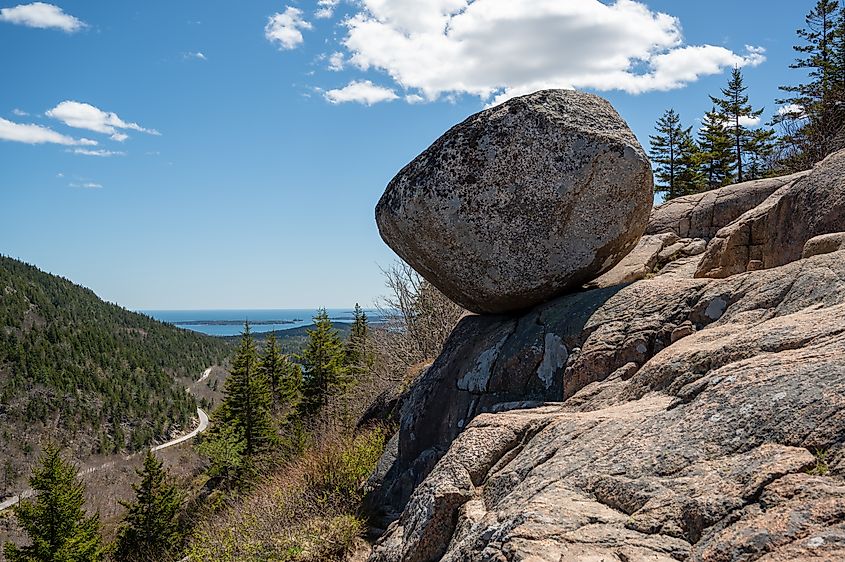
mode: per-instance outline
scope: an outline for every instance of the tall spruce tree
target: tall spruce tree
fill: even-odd
[[[840,103],[841,87],[845,85],[843,62],[845,45],[840,44],[841,35],[845,28],[838,0],[818,0],[805,19],[805,27],[796,31],[803,44],[792,47],[799,55],[790,68],[806,71],[806,81],[797,85],[781,86],[781,90],[788,92],[790,96],[777,101],[792,111],[785,111],[776,116],[774,122],[782,124],[786,121],[800,121],[799,126],[786,126],[791,132],[788,140],[797,145],[799,150],[806,156],[803,163],[805,167],[821,159],[830,152],[832,141],[841,126],[845,108]]]
[[[650,136],[650,155],[652,160],[656,165],[655,175],[658,181],[655,191],[665,193],[666,200],[698,191],[701,177],[698,168],[698,151],[691,135],[691,128],[684,128],[681,123],[680,116],[672,109],[668,109],[659,119],[655,127],[657,134]]]
[[[759,117],[764,109],[756,110],[750,105],[746,88],[740,68],[735,66],[730,77],[727,87],[721,90],[722,97],[709,96],[718,109],[733,142],[734,152],[734,160],[736,172],[736,181],[741,182],[746,179],[743,167],[744,162],[752,136],[751,130],[743,123],[743,119],[754,119]]]
[[[9,542],[4,545],[4,555],[9,562],[94,562],[102,559],[103,549],[99,529],[99,515],[87,516],[84,509],[84,486],[78,478],[76,467],[63,459],[57,446],[48,443],[41,456],[39,466],[35,468],[30,479],[30,485],[37,495],[34,501],[24,501],[15,506],[14,513],[21,526],[28,534],[31,544],[21,547]]]
[[[141,481],[133,486],[135,498],[132,502],[120,502],[127,509],[115,543],[114,558],[118,561],[135,562],[161,560],[167,558],[174,558],[181,539],[178,519],[181,503],[181,495],[161,463],[152,452],[148,450],[142,468],[135,470]]]
[[[346,363],[350,376],[357,378],[366,373],[372,365],[372,355],[369,345],[369,324],[367,316],[358,303],[356,303],[353,314],[353,321],[350,332],[345,347],[345,353]]]
[[[260,368],[269,382],[274,406],[277,411],[283,410],[289,413],[297,407],[301,390],[302,373],[300,366],[290,360],[290,357],[282,353],[274,333],[266,338],[263,352],[260,361]]]
[[[347,378],[343,343],[338,333],[334,328],[325,309],[321,307],[314,318],[315,329],[308,331],[308,341],[305,348],[300,357],[303,367],[303,396],[302,405],[303,413],[312,415],[318,411],[326,404],[331,396],[338,394],[346,388]]]
[[[273,443],[275,435],[273,429],[271,414],[271,397],[269,383],[265,374],[260,367],[256,346],[247,321],[228,377],[225,382],[223,408],[227,421],[244,441],[246,455],[251,456],[266,449]]]
[[[701,127],[698,132],[698,143],[701,157],[701,169],[706,189],[714,189],[731,183],[733,178],[734,156],[732,140],[725,127],[723,119],[713,107],[703,118]]]

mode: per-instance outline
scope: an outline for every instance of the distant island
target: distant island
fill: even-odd
[[[204,325],[208,326],[219,325],[243,325],[246,320],[195,320],[193,321],[182,321],[172,322],[172,324],[180,326],[185,325]],[[259,320],[249,321],[250,325],[256,326],[261,325],[269,325],[288,324],[301,323],[303,319],[289,319],[285,320]]]

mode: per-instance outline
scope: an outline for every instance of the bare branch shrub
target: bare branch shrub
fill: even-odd
[[[376,306],[385,323],[373,331],[373,342],[376,359],[374,371],[379,378],[395,382],[404,380],[408,374],[412,367],[432,361],[440,352],[446,339],[466,311],[450,300],[406,263],[398,261],[388,268],[382,269],[388,293]]]

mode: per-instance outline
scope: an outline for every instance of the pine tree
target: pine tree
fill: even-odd
[[[166,554],[173,555],[181,540],[178,518],[181,500],[181,496],[176,486],[171,483],[169,476],[162,463],[148,450],[141,469],[135,470],[141,481],[133,486],[135,497],[133,502],[120,502],[127,510],[117,537],[114,556],[117,561],[148,561],[164,559]]]
[[[283,373],[283,367],[284,357],[279,349],[274,331],[266,337],[264,351],[260,359],[260,368],[264,376],[269,382],[274,406],[278,408],[280,404],[281,380]]]
[[[314,318],[315,328],[308,331],[308,342],[301,356],[304,371],[303,376],[303,412],[310,415],[315,413],[326,404],[331,396],[339,393],[346,387],[346,372],[344,366],[344,348],[338,332],[334,329],[325,309],[320,309]]]
[[[7,542],[4,547],[5,558],[10,562],[92,562],[101,560],[103,551],[99,529],[99,515],[87,516],[84,509],[84,485],[78,480],[76,467],[63,459],[57,446],[50,444],[45,447],[40,459],[40,466],[34,469],[29,485],[37,492],[36,500],[22,502],[14,508],[14,514],[31,540],[31,544],[22,548]]]
[[[367,315],[357,302],[356,302],[353,314],[353,321],[350,333],[345,346],[345,359],[346,365],[350,372],[350,376],[359,377],[367,372],[372,365],[372,356],[369,347],[369,327]]]
[[[773,173],[772,158],[775,148],[775,132],[770,129],[760,128],[752,132],[748,148],[749,159],[748,160],[748,179],[751,180],[766,177]]]
[[[845,31],[845,14],[840,12],[838,20],[839,2],[835,0],[819,0],[805,18],[805,28],[796,31],[803,44],[792,47],[800,55],[789,68],[807,70],[807,82],[792,86],[781,86],[781,90],[791,93],[790,97],[778,100],[780,104],[797,109],[782,113],[775,118],[776,123],[799,120],[803,123],[792,133],[789,140],[807,154],[807,165],[819,160],[829,153],[832,141],[841,125],[845,108],[839,103],[845,86],[845,47],[842,36]]]
[[[703,118],[701,127],[698,133],[698,143],[701,155],[702,171],[704,178],[704,183],[707,189],[712,189],[728,185],[733,180],[734,157],[732,141],[724,125],[723,119],[713,107]]]
[[[299,402],[302,382],[302,375],[301,368],[291,360],[289,356],[281,353],[274,333],[267,337],[260,363],[260,368],[270,384],[274,408],[278,412],[283,410],[289,413],[296,409]]]
[[[659,183],[656,187],[656,191],[666,193],[666,200],[698,191],[700,180],[700,174],[698,170],[698,150],[691,136],[691,128],[684,128],[681,123],[679,115],[672,109],[668,109],[659,119],[655,128],[658,134],[650,136],[651,149],[650,154],[652,161],[657,165],[655,175]]]
[[[227,417],[227,421],[244,441],[246,455],[251,456],[267,448],[274,440],[271,415],[271,399],[269,385],[266,377],[260,368],[257,350],[247,322],[233,362],[231,372],[224,385],[224,400],[223,407]]]
[[[742,73],[739,67],[735,67],[729,80],[727,87],[721,90],[722,98],[710,96],[711,100],[718,108],[732,139],[734,150],[734,158],[737,182],[742,182],[746,179],[743,168],[743,161],[747,151],[747,146],[751,138],[751,132],[743,123],[743,119],[754,119],[759,117],[763,110],[754,110],[749,103],[749,99],[746,93],[747,88],[744,84]]]

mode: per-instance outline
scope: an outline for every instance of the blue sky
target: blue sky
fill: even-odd
[[[743,65],[752,103],[773,113],[779,85],[801,78],[789,67],[796,30],[814,2],[794,0],[711,1],[485,0],[468,0],[252,1],[235,3],[204,0],[125,2],[60,1],[36,5],[0,0],[0,191],[0,251],[92,288],[102,297],[134,309],[349,307],[357,301],[368,306],[383,290],[380,269],[396,258],[379,238],[372,208],[393,175],[447,128],[493,102],[541,87],[581,87],[609,98],[645,145],[657,117],[671,105],[689,125],[711,106],[706,94],[717,94],[733,64]]]

